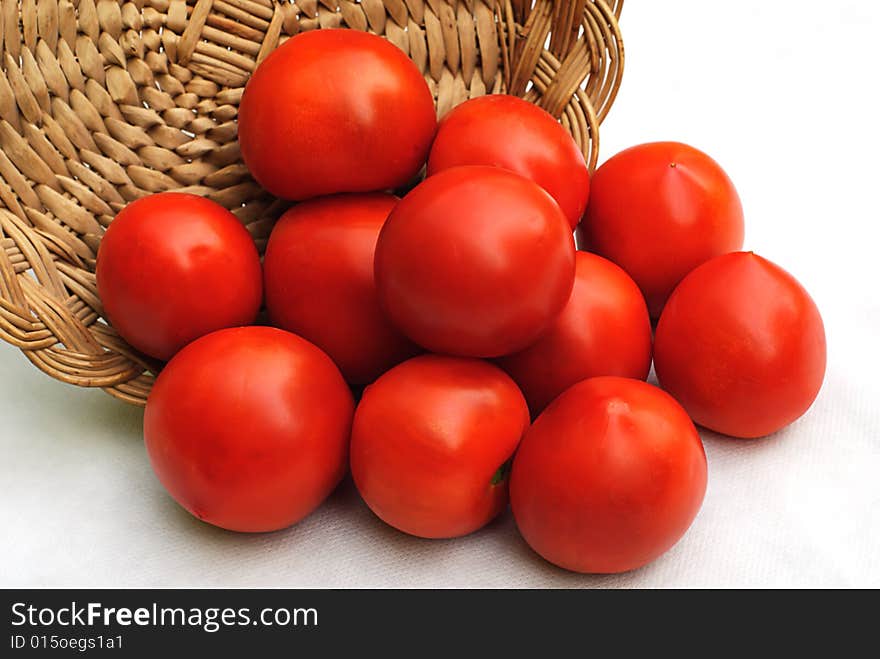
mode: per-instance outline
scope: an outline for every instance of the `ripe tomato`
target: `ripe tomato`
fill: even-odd
[[[322,29],[301,33],[285,42],[262,62],[248,81],[239,106],[238,127],[242,156],[255,179],[273,195],[296,200],[340,192],[364,192],[398,187],[412,180],[424,163],[437,126],[433,96],[417,67],[399,48],[381,37],[352,29]]]
[[[512,172],[492,167],[472,166],[447,169],[423,181],[398,204],[382,229],[375,253],[375,275],[380,301],[394,323],[412,340],[431,351],[477,357],[496,357],[519,350],[536,340],[562,309],[571,293],[574,276],[574,245],[569,226],[556,203],[538,185]]]
[[[419,349],[393,327],[379,307],[373,276],[373,259],[376,242],[381,228],[398,199],[392,195],[375,193],[332,196],[303,202],[286,212],[275,226],[269,240],[264,261],[266,303],[273,324],[302,336],[327,352],[351,384],[367,384],[396,364],[418,353]]]
[[[657,326],[655,348],[655,366],[660,384],[679,401],[697,423],[715,431],[736,437],[752,438],[771,434],[792,422],[805,413],[817,396],[823,380],[826,362],[826,346],[823,322],[815,304],[803,287],[788,273],[773,263],[750,252],[738,252],[717,257],[696,269],[684,279],[671,296]]]
[[[577,251],[575,284],[569,302],[547,331],[533,344],[524,350],[500,359],[498,363],[519,385],[529,403],[533,416],[537,416],[553,399],[575,383],[586,378],[608,375],[645,379],[649,373],[651,361],[651,325],[644,299],[637,286],[625,272],[613,263],[593,254]]]
[[[370,509],[385,522],[406,533],[429,538],[446,538],[464,535],[481,528],[503,510],[507,502],[506,464],[514,452],[529,422],[527,404],[513,381],[499,368],[478,360],[425,354],[394,367],[366,389],[355,415],[351,446],[351,469],[356,486]]]
[[[707,464],[700,437],[684,410],[668,394],[642,381],[615,377],[601,377],[582,381],[567,390],[544,411],[524,437],[513,463],[510,489],[512,510],[517,524],[527,543],[547,560],[563,568],[584,573],[615,573],[635,569],[657,558],[676,543],[690,525],[701,506],[707,483]]]
[[[534,104],[510,95],[497,94],[479,97],[466,101],[449,112],[440,123],[429,157],[427,167],[428,176],[452,167],[464,165],[484,165],[501,167],[515,172],[535,182],[547,191],[557,202],[573,228],[581,221],[589,194],[589,171],[582,153],[569,133],[548,113]]]
[[[652,318],[657,318],[674,287],[688,272],[714,256],[742,249],[744,230],[742,207],[734,186],[720,166],[707,155],[687,145],[673,142],[659,142],[635,146],[616,155],[603,164],[594,174],[590,201],[581,230],[588,248],[623,267],[638,284],[646,298]]]
[[[248,232],[232,213],[210,200],[191,194],[165,192],[140,199],[128,204],[116,217],[104,235],[98,252],[96,274],[98,291],[108,319],[121,336],[136,349],[158,359],[167,360],[189,342],[214,330],[253,323],[262,302],[262,274],[258,252]]]
[[[148,398],[144,420],[145,445],[156,475],[174,499],[197,518],[229,530],[251,532],[273,531],[294,524],[314,510],[338,484],[346,469],[349,436],[354,406],[352,395],[339,372],[328,356],[306,340],[276,328],[248,327],[218,331],[196,341],[180,352],[161,372]]]

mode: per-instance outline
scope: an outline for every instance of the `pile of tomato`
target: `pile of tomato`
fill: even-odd
[[[527,543],[549,561],[574,571],[604,573],[633,569],[658,557],[683,535],[700,509],[708,479],[705,453],[695,424],[735,438],[765,437],[800,417],[816,398],[825,372],[825,336],[819,312],[806,291],[781,267],[742,248],[745,223],[736,189],[717,163],[694,147],[668,142],[639,145],[612,157],[591,176],[581,152],[564,127],[538,107],[514,96],[492,95],[466,100],[437,122],[432,93],[416,67],[394,44],[354,30],[320,30],[291,37],[256,69],[240,101],[238,128],[242,157],[256,181],[278,197],[298,202],[276,222],[262,260],[251,236],[231,212],[202,197],[172,192],[145,197],[124,207],[104,235],[97,260],[97,284],[108,319],[130,346],[164,362],[146,406],[144,434],[153,469],[170,494],[194,516],[235,532],[265,532],[293,525],[318,507],[349,471],[365,503],[386,523],[416,537],[449,538],[477,531],[509,506]],[[660,387],[646,383],[653,360]]]

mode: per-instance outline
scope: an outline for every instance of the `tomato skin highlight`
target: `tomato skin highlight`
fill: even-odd
[[[146,403],[144,435],[151,466],[171,496],[183,507],[201,520],[232,531],[261,532],[286,528],[308,515],[331,493],[346,472],[349,438],[354,406],[353,396],[330,358],[312,344],[295,335],[270,327],[245,327],[219,331],[199,339],[182,350],[159,375]]]
[[[813,300],[793,276],[775,264],[751,252],[738,252],[718,257],[697,268],[682,281],[671,296],[657,326],[655,344],[655,368],[661,385],[681,403],[697,424],[731,437],[756,438],[774,433],[803,415],[812,404],[821,388],[826,366],[826,342],[822,318]]]
[[[583,573],[616,573],[635,569],[650,562],[672,547],[687,530],[702,505],[707,479],[707,463],[700,437],[684,410],[667,393],[642,381],[608,376],[581,381],[561,394],[538,418],[525,435],[513,463],[510,488],[511,507],[519,529],[528,545],[547,560],[566,569]]]
[[[533,344],[521,351],[499,359],[498,363],[518,384],[526,398],[533,416],[537,416],[553,399],[578,381],[592,377],[611,375],[645,380],[650,372],[652,333],[650,320],[645,302],[637,285],[621,268],[597,255],[579,251],[576,255],[576,274],[574,287],[568,303],[547,331]]]
[[[408,534],[428,538],[448,538],[466,535],[481,528],[499,514],[508,503],[507,479],[492,483],[499,469],[512,456],[529,422],[527,405],[515,384],[499,367],[474,359],[423,354],[396,366],[367,388],[356,411],[351,441],[351,469],[355,484],[368,506],[386,523]]]
[[[636,281],[645,296],[652,318],[658,318],[666,300],[680,280],[697,266],[713,257],[742,249],[744,234],[743,210],[736,189],[722,168],[707,155],[687,145],[674,142],[659,142],[639,145],[622,151],[600,166],[593,176],[590,201],[579,231],[588,249],[618,264]]]
[[[433,352],[473,357],[496,357],[522,349],[537,339],[563,308],[570,295],[574,281],[575,249],[569,226],[555,201],[538,185],[514,173],[499,168],[470,166],[447,169],[425,180],[399,202],[380,233],[375,256],[375,277],[380,303],[395,325],[414,342]]]
[[[375,246],[381,228],[399,199],[389,194],[374,193],[330,196],[299,203],[284,214],[274,228],[269,240],[264,261],[266,304],[273,324],[313,342],[331,357],[352,385],[367,384],[396,364],[419,353],[420,349],[393,327],[380,308],[374,282],[373,266]]]
[[[452,166],[481,165],[503,167],[535,182],[548,192],[559,205],[573,229],[581,220],[589,198],[590,180],[589,171],[582,153],[569,133],[548,113],[534,104],[514,96],[503,94],[491,94],[465,101],[448,112],[441,121],[428,159],[427,175],[431,176]]]
[[[262,303],[262,275],[259,255],[251,236],[232,213],[208,199],[187,193],[163,192],[131,202],[117,215],[102,238],[97,258],[96,275],[98,290],[107,318],[125,340],[144,354],[165,361],[194,339],[219,329],[252,324]]]
[[[323,29],[299,33],[276,49],[256,69],[245,88],[239,108],[238,129],[243,160],[258,183],[274,195],[293,200],[343,192],[366,192],[400,187],[412,180],[424,163],[437,126],[433,95],[415,64],[393,43],[370,33],[349,29]]]

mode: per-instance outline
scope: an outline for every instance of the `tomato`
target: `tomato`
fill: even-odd
[[[534,344],[519,352],[502,358],[497,362],[518,384],[526,397],[533,415],[537,415],[557,396],[578,381],[595,376],[612,375],[642,379],[647,378],[651,363],[651,325],[644,299],[635,283],[623,270],[609,261],[593,254],[577,251],[575,284],[568,303],[547,331]]]
[[[284,214],[273,230],[269,240],[264,261],[266,303],[273,324],[302,336],[327,352],[351,384],[367,384],[396,364],[418,353],[419,349],[393,327],[379,307],[373,276],[373,256],[380,229],[397,202],[397,197],[380,193],[331,196],[299,203]]]
[[[341,192],[362,192],[395,188],[408,183],[422,168],[437,127],[433,95],[417,67],[397,46],[379,36],[351,29],[322,29],[300,33],[277,48],[256,68],[245,89],[239,106],[238,131],[243,160],[258,183],[277,196],[295,200]]]
[[[496,357],[519,350],[536,340],[563,308],[571,293],[574,277],[574,245],[569,226],[555,201],[535,183],[506,170],[481,165],[448,169],[423,181],[397,205],[380,233],[375,256],[375,273],[380,302],[394,323],[412,340],[431,351],[477,357]]]
[[[214,330],[253,323],[262,302],[262,271],[258,253],[251,236],[232,213],[210,200],[191,194],[166,192],[142,198],[127,205],[115,218],[101,240],[96,267],[97,287],[107,318],[122,337],[137,350],[161,360],[167,360],[189,342]]]
[[[277,530],[295,523],[313,511],[333,490],[346,471],[349,435],[354,407],[352,395],[335,365],[319,348],[295,335],[270,327],[247,327],[218,331],[193,342],[172,359],[158,377],[148,399],[144,420],[144,435],[149,458],[156,475],[174,499],[196,517],[211,524],[234,531],[257,532]]]
[[[470,165],[484,165],[502,167],[518,173],[540,185],[555,199],[573,228],[581,221],[588,200],[590,183],[589,171],[582,153],[569,133],[548,113],[534,104],[514,96],[498,94],[479,97],[464,102],[446,114],[440,123],[429,157],[427,167],[428,177],[453,166]]]
[[[681,403],[696,423],[723,434],[743,438],[754,438],[774,433],[803,415],[818,395],[824,376],[826,361],[826,346],[823,322],[816,305],[801,285],[782,268],[751,252],[739,252],[718,257],[697,268],[680,283],[667,303],[656,330],[655,367],[661,385]]]
[[[652,318],[658,318],[666,300],[678,282],[695,267],[715,256],[741,249],[744,235],[743,213],[738,195],[730,179],[717,163],[705,154],[687,145],[673,142],[659,142],[635,146],[612,157],[597,170],[592,180],[591,197],[581,230],[588,249],[599,254],[623,267],[637,283],[645,296]]]
[[[356,410],[351,443],[351,471],[358,490],[372,511],[388,524],[409,534],[430,538],[447,538],[469,534],[485,525],[504,509],[507,503],[506,466],[529,423],[528,408],[515,383],[498,367],[479,360],[426,354],[397,365],[367,388]]]
[[[684,410],[668,394],[642,381],[609,376],[584,380],[565,391],[538,418],[523,439],[513,463],[510,486],[511,506],[517,525],[528,544],[545,559],[561,567],[582,573],[616,573],[635,569],[653,560],[674,545],[689,527],[701,506],[707,483],[707,464],[700,437]]]

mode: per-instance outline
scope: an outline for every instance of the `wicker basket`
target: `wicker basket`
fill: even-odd
[[[558,116],[582,149],[592,170],[597,160],[598,127],[616,96],[623,68],[623,49],[617,23],[623,0],[313,0],[0,0],[0,338],[19,347],[37,367],[57,379],[80,386],[99,387],[130,403],[144,404],[159,365],[132,350],[103,319],[94,276],[95,256],[104,229],[127,202],[156,191],[183,189],[206,196],[233,210],[263,248],[274,219],[289,205],[261,191],[242,164],[236,137],[237,105],[250,72],[274,47],[299,31],[344,26],[382,34],[409,54],[423,72],[434,94],[439,115],[468,98],[496,91],[520,95]]]

